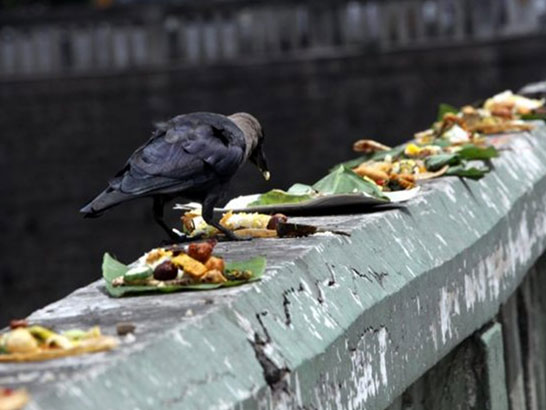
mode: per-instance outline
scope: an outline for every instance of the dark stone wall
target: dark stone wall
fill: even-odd
[[[426,128],[435,117],[438,103],[464,104],[508,88],[517,89],[525,84],[546,78],[546,36],[482,44],[378,54],[364,51],[359,55],[326,57],[313,59],[194,68],[171,67],[168,71],[139,72],[0,83],[0,165],[2,173],[0,216],[1,237],[0,258],[0,324],[12,317],[22,316],[99,277],[102,253],[108,250],[127,262],[161,242],[163,234],[152,222],[150,201],[142,200],[125,204],[95,220],[84,220],[78,213],[79,208],[101,190],[134,149],[148,138],[152,124],[180,113],[203,110],[230,113],[244,110],[255,114],[263,123],[267,139],[266,148],[273,177],[270,185],[266,184],[257,171],[248,166],[241,171],[232,187],[232,195],[263,191],[273,187],[285,188],[295,181],[310,183],[323,176],[331,165],[350,158],[352,141],[365,136],[393,144],[409,139],[415,131]],[[177,214],[170,214],[171,222],[176,224]]]

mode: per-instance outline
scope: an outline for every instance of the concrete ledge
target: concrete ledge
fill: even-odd
[[[447,178],[424,185],[423,194],[403,208],[377,213],[300,219],[353,232],[350,238],[325,235],[296,240],[268,240],[220,245],[218,250],[233,259],[264,254],[270,266],[263,281],[249,286],[206,293],[187,293],[119,299],[111,299],[104,294],[102,282],[96,282],[33,314],[30,319],[50,325],[85,326],[96,324],[113,333],[116,322],[130,320],[137,324],[136,340],[113,352],[35,364],[0,365],[0,385],[27,386],[34,399],[29,409],[132,409],[273,408],[296,407],[313,408],[384,409],[411,384],[462,341],[496,315],[500,306],[520,283],[528,270],[544,251],[546,243],[546,126],[539,125],[533,133],[514,136],[511,147],[493,162],[495,170],[478,182]]]

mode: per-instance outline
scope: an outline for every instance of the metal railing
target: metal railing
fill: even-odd
[[[163,67],[277,59],[292,56],[312,56],[373,48],[388,50],[427,46],[533,33],[541,29],[541,17],[546,7],[546,0],[522,1],[415,0],[371,1],[367,0],[306,2],[297,0],[273,2],[237,0],[184,3],[178,5],[118,7],[107,10],[68,9],[29,13],[4,12],[0,17],[0,77],[51,75]]]

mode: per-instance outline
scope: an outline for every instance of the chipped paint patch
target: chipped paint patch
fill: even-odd
[[[366,403],[380,392],[388,387],[388,374],[387,363],[390,359],[389,354],[389,341],[387,329],[384,326],[377,330],[370,330],[366,331],[351,354],[351,378],[354,388],[354,392],[350,400],[351,409],[365,408]]]
[[[460,307],[458,297],[459,297],[457,288],[456,290],[448,291],[446,287],[440,289],[440,301],[439,305],[440,311],[440,322],[442,341],[444,345],[448,338],[452,339],[454,332],[452,326],[452,317],[460,314]]]

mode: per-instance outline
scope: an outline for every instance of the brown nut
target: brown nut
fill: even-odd
[[[23,328],[28,327],[28,321],[25,319],[14,319],[10,321],[10,329]]]
[[[178,274],[178,268],[170,261],[165,261],[157,266],[154,270],[153,275],[154,279],[162,281],[171,280],[176,278]]]
[[[283,223],[287,222],[288,217],[282,214],[279,213],[277,214],[272,215],[267,225],[266,229],[271,230],[276,230],[277,227],[279,223]]]

